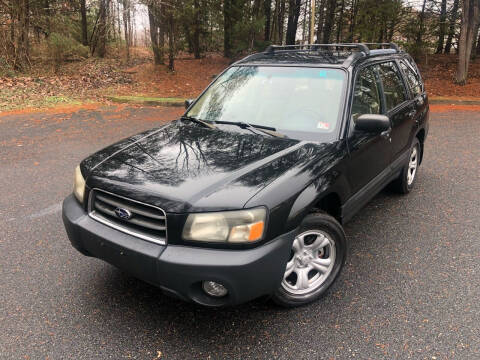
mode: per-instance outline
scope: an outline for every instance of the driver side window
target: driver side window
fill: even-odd
[[[352,117],[354,121],[362,114],[381,114],[380,90],[378,86],[377,77],[375,72],[372,66],[363,69],[359,72],[355,83],[353,103],[352,106]]]

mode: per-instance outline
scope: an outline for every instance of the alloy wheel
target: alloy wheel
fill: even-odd
[[[295,239],[292,246],[291,256],[287,264],[286,269],[282,283],[282,287],[288,292],[295,295],[302,295],[316,290],[321,286],[332,272],[335,262],[336,254],[335,247],[335,243],[327,233],[317,230],[311,230],[299,234]]]
[[[417,146],[414,146],[412,150],[409,161],[408,169],[407,174],[407,183],[409,187],[413,182],[415,178],[417,168],[418,164],[418,153]]]

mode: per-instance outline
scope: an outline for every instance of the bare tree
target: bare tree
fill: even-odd
[[[453,38],[455,34],[455,26],[456,24],[459,5],[459,0],[454,0],[454,1],[451,12],[449,22],[449,28],[447,40],[446,45],[445,43],[444,53],[448,54],[450,52],[453,40]]]
[[[169,60],[168,67],[170,71],[174,71],[175,49],[175,26],[174,11],[171,5],[166,8],[166,15],[168,27],[168,58]]]
[[[337,0],[327,0],[327,6],[325,23],[323,31],[323,43],[330,43],[331,35],[334,23],[336,4],[337,6]]]
[[[463,0],[461,35],[459,43],[459,56],[456,77],[455,82],[463,86],[467,82],[469,64],[473,45],[477,35],[475,31],[480,20],[480,0]]]
[[[284,26],[285,15],[286,5],[286,0],[276,0],[279,5],[277,15],[277,22],[278,42],[279,44],[283,44]]]
[[[193,20],[193,35],[192,44],[194,56],[196,59],[200,59],[201,55],[200,42],[200,33],[201,29],[200,18],[200,10],[201,12],[200,0],[193,0],[194,9]]]
[[[325,15],[324,17],[325,10],[326,0],[321,0],[319,3],[319,7],[318,16],[319,20],[318,21],[317,34],[317,38],[316,42],[319,43],[321,43],[323,31],[324,29],[324,21]]]
[[[447,23],[447,0],[442,0],[441,3],[441,10],[439,20],[439,35],[437,45],[436,53],[439,54],[443,52],[444,42],[444,38],[446,33]]]
[[[81,23],[82,39],[82,43],[84,46],[88,46],[88,38],[87,19],[86,4],[86,0],[80,0],[80,5]]]
[[[296,35],[298,26],[298,22],[300,14],[301,0],[289,0],[288,17],[287,29],[286,38],[286,44],[291,45],[295,44]]]
[[[123,16],[124,34],[125,40],[126,54],[126,58],[128,62],[130,59],[130,33],[129,29],[130,11],[130,4],[129,0],[123,0],[122,4],[123,6]]]
[[[423,0],[422,8],[420,13],[419,14],[419,22],[415,43],[415,52],[414,56],[418,58],[418,56],[421,52],[421,50],[423,47],[423,36],[425,29],[425,14],[426,4],[427,0]]]
[[[270,33],[271,19],[271,1],[273,0],[264,0],[264,9],[265,21],[264,40],[266,41],[270,41],[270,37],[271,31]]]
[[[154,61],[155,65],[164,64],[164,59],[163,48],[164,46],[163,31],[160,35],[160,27],[164,26],[163,21],[161,10],[161,5],[155,5],[152,3],[148,3],[148,11],[150,30],[150,34],[151,44],[154,55]]]

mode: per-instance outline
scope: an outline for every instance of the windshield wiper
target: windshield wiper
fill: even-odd
[[[255,129],[274,137],[278,137],[283,138],[287,137],[284,134],[278,133],[274,127],[252,124],[245,122],[240,121],[238,122],[234,122],[219,120],[221,121],[215,121],[215,123],[222,124],[228,124],[235,125],[239,126],[243,128]]]
[[[216,127],[212,124],[200,119],[194,117],[188,116],[183,116],[180,118],[187,120],[200,124],[204,126],[212,129],[216,129]]]

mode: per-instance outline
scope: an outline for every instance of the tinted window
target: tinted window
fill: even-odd
[[[368,67],[361,70],[358,75],[355,83],[354,96],[352,108],[352,115],[354,119],[363,114],[380,114],[381,110],[380,93],[375,72],[372,67]]]
[[[411,64],[407,62],[402,61],[401,60],[400,65],[405,75],[406,75],[407,81],[414,96],[416,96],[422,93],[422,89],[420,77],[417,71]]]
[[[391,62],[383,63],[378,65],[381,80],[382,80],[385,97],[386,107],[386,112],[394,108],[406,100],[405,90],[401,76],[398,68],[395,63]]]

